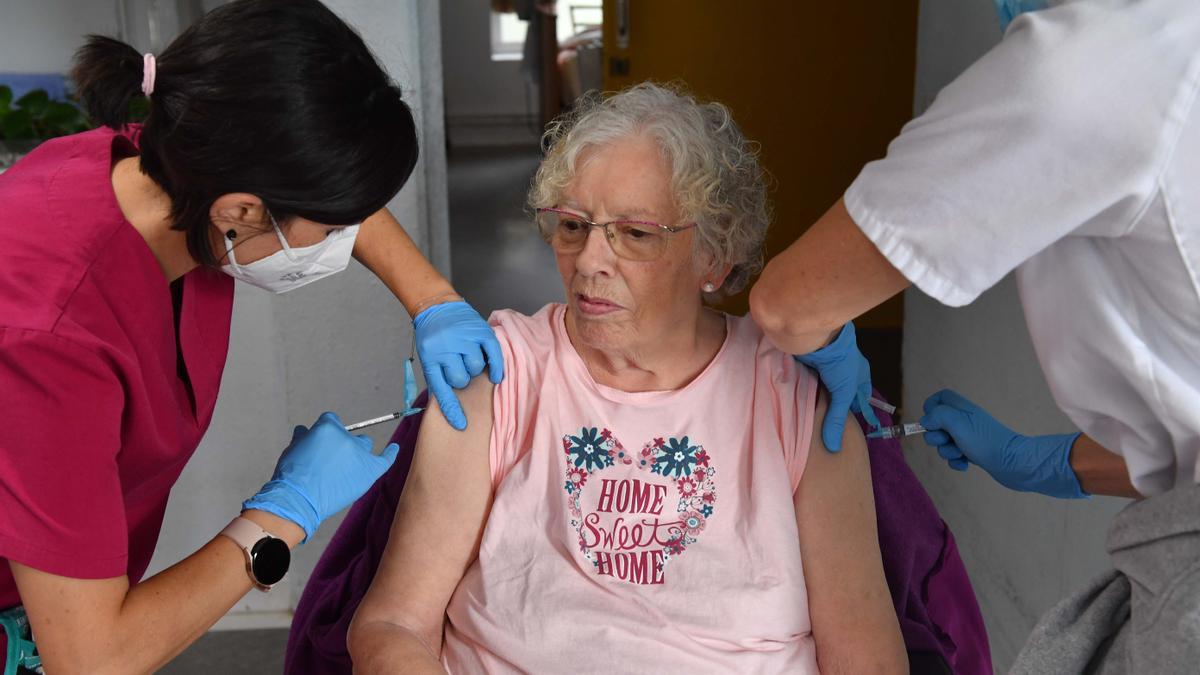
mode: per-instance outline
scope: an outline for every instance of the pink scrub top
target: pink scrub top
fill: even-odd
[[[177,334],[172,291],[146,242],[122,214],[111,185],[112,162],[137,153],[138,126],[123,133],[100,129],[47,142],[0,176],[0,557],[57,575],[78,578],[110,578],[125,575],[135,584],[144,574],[157,541],[169,492],[210,422],[227,353],[234,281],[217,271],[200,267],[183,277]],[[8,563],[0,561],[0,609],[21,603]]]

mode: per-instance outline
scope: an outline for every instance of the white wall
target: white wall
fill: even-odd
[[[323,410],[332,409],[349,422],[396,410],[403,400],[403,360],[410,350],[410,322],[402,307],[366,269],[352,262],[350,270],[280,297],[240,284],[236,296],[230,354],[217,407],[209,432],[172,494],[162,536],[150,573],[174,563],[208,541],[239,509],[240,503],[266,482],[294,424],[310,424]],[[415,0],[326,0],[329,5],[356,28],[404,91],[422,134],[421,158],[413,177],[389,207],[435,264],[448,273],[448,227],[446,218],[445,163],[442,122],[438,3]],[[294,552],[292,570],[282,586],[268,594],[251,592],[217,627],[255,627],[286,626],[312,567],[341,519],[327,521],[314,539]],[[370,432],[381,446],[394,427],[383,424]]]
[[[536,89],[529,89],[521,72],[519,61],[495,61],[491,60],[490,3],[480,0],[442,0],[441,6],[442,53],[444,66],[444,85],[447,132],[452,145],[459,146],[536,144],[540,131],[536,129],[534,119],[537,112]]]
[[[64,73],[68,71],[73,53],[82,44],[84,35],[89,33],[116,34],[119,26],[117,2],[88,0],[0,0],[0,72],[47,73]]]
[[[93,33],[117,37],[144,51],[159,51],[185,26],[205,11],[221,4],[225,0],[0,0],[0,72],[39,73],[65,73],[69,71],[74,52],[83,42],[85,35]]]
[[[1070,502],[1008,491],[975,467],[965,475],[951,470],[919,439],[905,443],[906,455],[953,531],[970,574],[987,624],[996,672],[1006,672],[1039,616],[1060,598],[1109,566],[1103,549],[1107,522],[1127,501],[1107,498]],[[1069,432],[1075,428],[1054,404],[1035,357],[1011,275],[970,306],[951,310],[914,289],[907,291],[903,359],[905,411],[918,416],[924,399],[942,387],[955,388],[1016,430],[1031,434]],[[981,0],[921,0],[915,102],[918,114],[931,104],[937,91],[1001,39],[992,3]]]

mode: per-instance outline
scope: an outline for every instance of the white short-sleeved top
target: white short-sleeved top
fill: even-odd
[[[1059,407],[1087,434],[1126,459],[1135,488],[1147,496],[1199,480],[1200,431],[1200,109],[1195,104],[1200,63],[1200,3],[1195,0],[1073,0],[1019,17],[1001,43],[940,92],[929,111],[910,122],[890,145],[885,159],[868,164],[844,196],[849,214],[894,266],[921,290],[949,306],[966,305],[1014,268],[1035,350]]]

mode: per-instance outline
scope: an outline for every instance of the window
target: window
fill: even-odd
[[[527,28],[527,23],[519,19],[516,13],[503,13],[491,12],[491,19],[492,61],[511,60],[521,60]]]
[[[492,60],[521,60],[528,23],[519,19],[515,13],[503,13],[491,12],[491,23]],[[599,0],[558,0],[557,5],[558,12],[556,30],[559,42],[564,41],[580,32],[599,28],[602,22],[603,10]]]

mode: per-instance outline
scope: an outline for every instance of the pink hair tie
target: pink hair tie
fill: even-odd
[[[155,85],[156,71],[156,61],[155,56],[151,53],[144,54],[143,71],[143,79],[141,89],[144,95],[148,97],[153,93]]]

